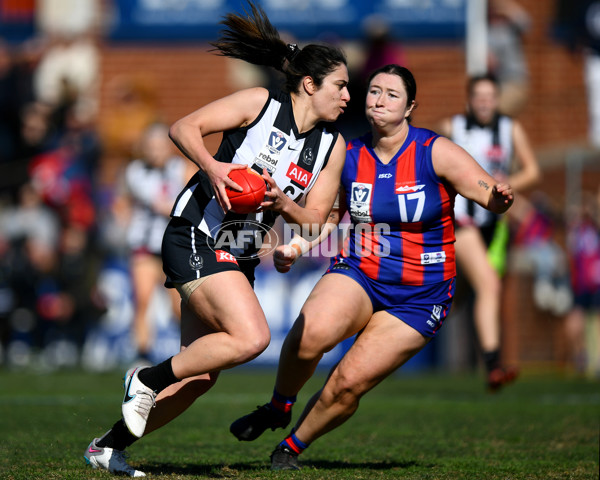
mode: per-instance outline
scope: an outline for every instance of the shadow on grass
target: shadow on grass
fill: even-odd
[[[203,476],[209,478],[228,478],[233,476],[237,473],[246,472],[254,472],[270,470],[269,463],[262,461],[235,463],[229,465],[219,464],[183,464],[161,463],[153,463],[141,465],[137,467],[147,473],[155,475],[190,475]],[[301,463],[302,469],[333,470],[380,470],[405,469],[413,467],[424,467],[429,468],[434,465],[424,465],[414,461],[410,461],[396,462],[392,461],[372,462],[350,462],[318,460]]]

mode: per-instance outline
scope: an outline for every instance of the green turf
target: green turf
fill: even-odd
[[[223,374],[218,384],[185,414],[166,427],[130,447],[130,463],[157,479],[225,478],[260,479],[455,479],[598,479],[600,392],[599,382],[548,374],[524,374],[516,384],[495,395],[485,394],[480,375],[461,376],[434,374],[397,375],[387,380],[364,398],[356,415],[347,423],[314,443],[301,457],[302,472],[270,472],[268,455],[282,437],[283,431],[267,432],[255,442],[241,443],[227,432],[230,422],[267,400],[272,387],[273,372],[239,368]],[[81,455],[91,439],[104,433],[120,415],[121,373],[95,374],[72,372],[41,374],[0,371],[0,479],[105,479],[114,477],[86,466]],[[321,379],[312,380],[299,397],[298,405],[302,406]]]

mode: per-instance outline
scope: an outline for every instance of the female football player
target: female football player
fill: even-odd
[[[268,231],[279,214],[291,224],[322,226],[334,202],[345,157],[345,142],[332,125],[349,102],[347,65],[343,52],[332,46],[311,44],[300,49],[296,44],[285,44],[260,7],[250,3],[251,14],[244,16],[229,13],[222,22],[226,27],[221,38],[213,44],[220,54],[277,69],[285,74],[284,91],[269,91],[263,88],[246,89],[206,105],[174,123],[170,130],[170,136],[181,152],[198,166],[199,170],[176,200],[162,245],[163,267],[167,276],[166,286],[176,288],[181,296],[181,352],[153,367],[131,369],[126,373],[122,417],[103,437],[93,439],[85,454],[86,461],[94,467],[132,476],[144,476],[143,472],[127,465],[123,451],[136,440],[171,421],[214,385],[220,371],[248,362],[260,354],[269,344],[271,332],[253,289],[254,269],[258,263],[256,243],[222,243],[223,238],[253,238],[247,235],[236,235],[241,229]],[[260,212],[244,215],[232,214],[225,187],[240,189],[228,176],[231,170],[249,167],[262,174],[269,187]],[[209,153],[204,144],[205,136],[223,131],[223,139],[216,155]]]
[[[496,183],[464,149],[433,132],[410,125],[411,115],[416,106],[416,83],[410,71],[397,65],[388,65],[375,71],[369,79],[366,101],[366,114],[372,132],[349,143],[341,181],[339,208],[332,211],[327,227],[317,241],[307,242],[296,236],[291,243],[277,248],[274,257],[278,271],[287,271],[298,256],[322,240],[348,210],[352,221],[352,228],[341,252],[331,260],[330,267],[312,291],[283,344],[272,401],[236,421],[229,428],[239,440],[254,440],[268,428],[284,428],[290,422],[292,406],[300,389],[313,373],[322,356],[343,340],[357,334],[355,342],[331,372],[323,388],[313,396],[291,432],[271,454],[272,470],[299,469],[297,456],[316,439],[345,422],[356,411],[361,397],[423,348],[439,330],[451,306],[455,284],[454,221],[454,196],[458,193],[497,213],[504,213],[514,201],[510,185]]]
[[[500,316],[501,310],[502,274],[505,268],[508,231],[508,224],[498,215],[459,195],[455,202],[456,234],[456,255],[459,268],[474,291],[473,312],[474,323],[487,375],[487,388],[493,392],[516,379],[518,372],[514,366],[505,365],[501,359],[501,327]],[[466,150],[496,180],[509,182],[516,192],[523,192],[533,187],[540,180],[540,170],[535,154],[524,129],[519,121],[499,113],[500,97],[500,88],[494,77],[487,75],[470,78],[467,88],[467,112],[442,121],[438,131]]]

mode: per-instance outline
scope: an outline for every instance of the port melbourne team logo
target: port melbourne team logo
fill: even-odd
[[[282,149],[283,149],[287,142],[287,136],[279,130],[275,129],[271,131],[266,144],[257,155],[255,159],[255,163],[262,168],[266,168],[270,175],[274,173],[277,167]]]
[[[372,191],[372,185],[367,183],[353,182],[351,190],[350,207],[350,213],[353,218],[354,219],[361,222],[371,222],[370,207]]]

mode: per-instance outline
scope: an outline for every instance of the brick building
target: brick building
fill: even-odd
[[[583,189],[595,189],[600,183],[600,154],[596,158],[587,146],[587,100],[582,74],[582,57],[576,52],[570,52],[554,40],[551,33],[555,2],[548,0],[520,0],[534,22],[525,39],[525,51],[531,74],[531,91],[527,105],[520,118],[538,154],[545,175],[540,190],[549,194],[559,209],[565,205],[567,165],[579,151],[583,159],[583,174],[578,177]],[[105,42],[102,48],[102,76],[100,119],[117,106],[115,96],[110,92],[116,78],[128,74],[140,77],[154,90],[157,108],[168,123],[215,99],[238,89],[235,62],[209,53],[207,44],[189,44],[117,43]],[[466,80],[464,46],[457,42],[419,42],[402,44],[407,66],[414,72],[418,85],[418,108],[414,116],[415,125],[432,127],[439,119],[463,110],[465,101],[464,85]],[[510,361],[520,363],[524,366],[555,365],[565,360],[565,348],[561,318],[551,318],[535,309],[531,297],[531,278],[517,271],[510,271],[506,278],[504,313],[506,353]],[[106,159],[103,179],[110,182],[118,166]],[[219,138],[207,140],[209,150],[216,150]]]

